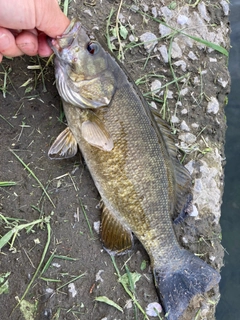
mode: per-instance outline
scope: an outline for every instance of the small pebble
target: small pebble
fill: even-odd
[[[152,9],[152,14],[154,18],[156,18],[158,14],[157,9],[158,8],[154,7]]]
[[[188,110],[185,108],[181,110],[181,114],[184,115],[188,113]]]
[[[217,113],[219,110],[219,104],[218,100],[214,97],[211,97],[209,103],[208,101],[207,109],[207,113],[210,113],[217,114]]]
[[[186,62],[184,60],[181,60],[177,61],[173,64],[176,65],[177,67],[180,66],[181,68],[181,70],[185,72],[186,70]]]
[[[159,50],[164,62],[167,63],[168,63],[168,53],[166,45],[162,45],[157,49]]]
[[[148,316],[157,317],[160,315],[158,314],[162,312],[162,308],[160,304],[157,302],[153,302],[149,304],[148,305],[146,309],[146,312]]]
[[[188,17],[184,15],[179,15],[177,19],[177,23],[181,25],[181,26],[188,23]]]
[[[181,90],[180,93],[181,96],[185,96],[188,92],[189,91],[188,88],[185,88]]]
[[[161,82],[158,80],[154,80],[151,84],[151,92],[155,94],[159,92],[161,88]]]
[[[174,115],[171,117],[171,122],[174,123],[179,123],[180,121],[178,117]]]
[[[191,51],[190,51],[188,55],[188,57],[192,60],[198,60],[197,56]]]
[[[183,120],[180,126],[180,129],[183,131],[190,131],[190,128],[189,127],[184,120]]]
[[[182,141],[190,145],[191,144],[192,144],[197,141],[195,140],[197,139],[196,136],[191,133],[187,132],[188,133],[184,133],[180,134],[178,138]]]
[[[150,32],[147,32],[143,34],[140,37],[141,42],[145,43],[144,44],[144,48],[148,51],[147,52],[153,51],[152,50],[158,42],[156,39],[157,39],[156,35]]]
[[[194,217],[198,216],[199,214],[197,207],[194,205],[192,207],[192,212],[189,213],[189,216]]]
[[[173,59],[180,58],[182,57],[182,51],[180,47],[176,41],[173,41],[172,46],[172,48],[171,55]]]

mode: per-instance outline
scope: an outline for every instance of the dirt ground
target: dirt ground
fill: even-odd
[[[0,67],[0,134],[1,141],[0,156],[0,181],[14,181],[18,183],[14,186],[0,188],[0,214],[6,218],[23,219],[18,225],[34,221],[44,216],[50,217],[51,239],[45,258],[37,275],[24,299],[36,307],[34,314],[24,318],[24,314],[19,307],[14,308],[26,289],[38,267],[48,238],[46,223],[37,224],[28,232],[24,229],[19,231],[12,248],[7,244],[0,253],[0,275],[10,271],[8,279],[9,291],[0,295],[1,319],[32,319],[36,320],[59,319],[103,320],[144,319],[143,315],[133,303],[119,282],[111,257],[103,250],[98,234],[94,228],[94,223],[100,221],[99,196],[84,161],[79,154],[71,159],[63,161],[53,161],[48,158],[48,149],[55,138],[65,127],[61,106],[61,102],[54,84],[54,71],[52,63],[45,68],[47,59],[39,59],[24,56],[11,60],[5,58]],[[173,94],[172,98],[167,99],[167,118],[171,120],[173,115],[187,122],[189,127],[194,123],[197,142],[202,135],[209,145],[218,148],[220,155],[224,159],[224,139],[226,126],[223,107],[230,85],[224,87],[215,79],[227,77],[227,57],[215,51],[199,50],[197,60],[188,60],[186,72],[177,66],[173,66],[176,78],[189,73],[188,84],[191,89],[181,100],[182,106],[176,110],[176,104],[179,100],[178,90],[175,82],[167,87]],[[180,243],[186,248],[195,253],[219,270],[223,263],[223,249],[221,245],[221,229],[213,213],[209,212],[203,217],[200,212],[198,217],[189,217],[182,223],[176,226],[176,232]],[[144,310],[150,302],[158,302],[147,254],[140,243],[136,242],[134,250],[126,255],[114,258],[122,276],[126,272],[125,263],[131,272],[138,272],[141,276],[134,289],[137,299]],[[136,46],[126,52],[124,63],[135,81],[146,74],[165,75],[160,79],[163,84],[172,81],[173,77],[169,63],[164,63],[157,52],[151,53],[144,70],[144,66],[148,54],[144,46]],[[107,19],[112,7],[115,11],[110,24],[114,27],[119,1],[71,1],[69,12],[69,17],[79,17],[85,26],[99,28],[100,34],[105,34]],[[218,288],[214,288],[209,293],[197,298],[192,302],[183,319],[214,319],[215,306],[219,298]],[[134,36],[139,37],[146,31],[150,31],[159,37],[158,23],[126,7],[131,2],[126,2],[121,11],[125,17],[131,16],[131,25],[135,25]],[[216,26],[227,25],[228,21],[217,1],[211,1],[211,5],[207,2],[207,12],[211,19],[209,23]],[[135,3],[142,10],[151,16],[152,8],[170,5],[171,1],[154,2],[147,1]],[[220,107],[217,118],[213,113],[206,113],[206,107],[211,96],[217,97]],[[185,156],[184,163],[194,160],[196,164],[206,156],[196,149]],[[23,165],[11,150],[29,167],[46,189],[53,202],[53,206],[34,177]],[[98,296],[106,296],[123,308],[123,312],[105,303],[96,301]],[[1,219],[0,232],[1,236],[7,233],[12,225]],[[210,70],[203,79],[201,84],[194,83],[194,78],[199,76],[200,69]],[[139,87],[143,93],[149,92],[152,80],[148,80]],[[171,123],[177,135],[181,133],[180,122]],[[209,67],[209,57],[218,61],[214,68]],[[163,38],[158,44],[170,44],[172,38]],[[52,253],[54,258],[42,274],[43,269]],[[43,79],[40,69],[29,69],[28,66],[39,66],[43,68]],[[192,173],[193,180],[199,178],[200,174]],[[201,97],[200,105],[196,103],[196,97]],[[124,24],[130,31],[129,21]],[[189,10],[197,10],[197,8],[189,6]],[[181,112],[185,107],[189,112]],[[179,152],[180,158],[184,154]]]

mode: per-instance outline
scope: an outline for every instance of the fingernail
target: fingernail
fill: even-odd
[[[0,50],[4,50],[8,48],[10,44],[10,40],[8,36],[4,33],[0,33]]]

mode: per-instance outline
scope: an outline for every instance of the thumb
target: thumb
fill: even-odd
[[[65,31],[68,26],[70,22],[70,21],[61,10],[58,4],[57,0],[52,1],[46,0],[44,1],[36,1],[36,16],[35,14],[36,20],[36,28],[51,37],[55,38],[55,37],[60,35]]]

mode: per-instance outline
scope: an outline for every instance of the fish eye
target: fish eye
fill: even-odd
[[[93,55],[94,54],[96,54],[99,50],[99,45],[95,42],[89,42],[87,46],[87,49],[89,53]]]

